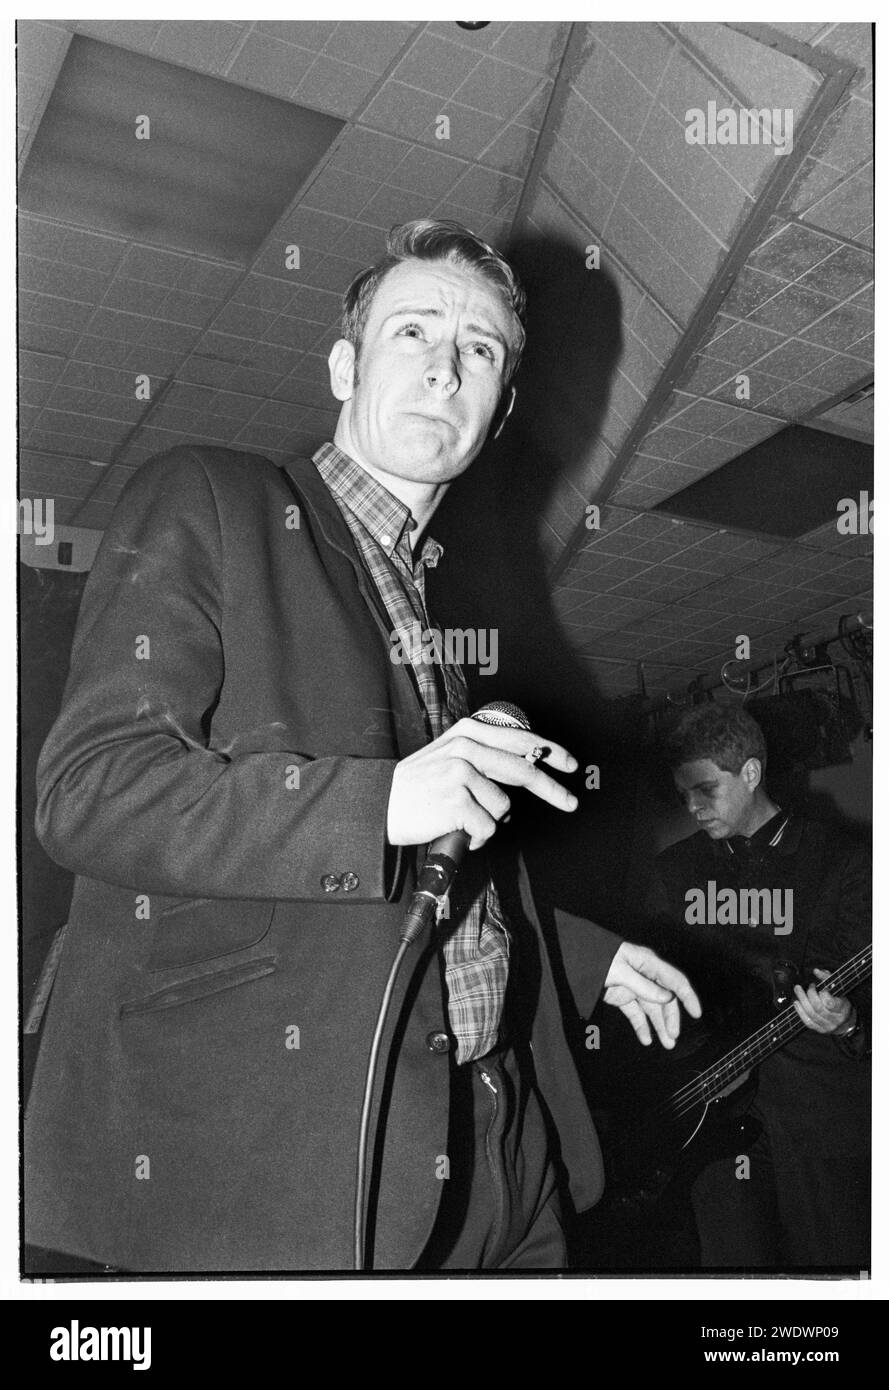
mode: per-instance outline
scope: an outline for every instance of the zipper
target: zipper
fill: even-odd
[[[492,1254],[497,1249],[503,1222],[503,1184],[501,1178],[499,1165],[492,1150],[491,1137],[499,1112],[499,1093],[490,1076],[486,1070],[480,1069],[480,1077],[491,1093],[491,1113],[485,1137],[485,1149],[495,1195],[495,1219],[490,1250]]]

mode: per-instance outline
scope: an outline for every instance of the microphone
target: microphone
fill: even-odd
[[[404,922],[401,939],[406,942],[413,942],[437,912],[438,904],[450,889],[468,847],[470,837],[461,829],[437,837],[428,845],[425,857]],[[491,701],[471,716],[478,722],[499,727],[519,728],[529,732],[531,727],[528,717],[521,708],[507,701]]]

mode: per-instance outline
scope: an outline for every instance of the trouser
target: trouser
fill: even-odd
[[[869,1264],[869,1171],[866,1153],[851,1151],[833,1164],[823,1151],[823,1138],[814,1130],[805,1143],[786,1134],[777,1116],[769,1115],[768,1124],[746,1154],[723,1159],[705,1169],[694,1182],[690,1193],[700,1240],[702,1268],[867,1268]]]
[[[433,1232],[415,1269],[485,1270],[564,1269],[567,1265],[567,1251],[557,1184],[543,1115],[527,1068],[520,1065],[513,1047],[505,1046],[476,1061],[458,1066],[451,1060],[451,1106],[445,1186]]]

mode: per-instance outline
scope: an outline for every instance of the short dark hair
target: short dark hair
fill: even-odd
[[[354,278],[343,296],[342,317],[342,336],[352,344],[358,359],[371,302],[385,275],[399,263],[413,259],[429,261],[447,261],[455,265],[473,270],[490,282],[513,317],[515,339],[507,348],[504,385],[508,385],[519,365],[525,341],[524,321],[526,309],[525,292],[511,266],[493,247],[458,222],[447,220],[419,219],[392,228],[388,234],[386,254]]]
[[[764,771],[767,759],[766,741],[760,726],[744,709],[710,702],[690,708],[682,715],[663,740],[664,755],[671,770],[695,760],[710,760],[721,770],[737,775],[749,758],[758,758]]]

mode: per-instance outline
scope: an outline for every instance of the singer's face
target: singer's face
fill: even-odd
[[[395,477],[430,484],[449,482],[467,468],[484,443],[503,388],[507,349],[514,332],[510,314],[494,288],[479,274],[447,263],[412,260],[397,265],[385,275],[371,302],[358,363],[351,345],[340,339],[330,356],[333,391],[344,403],[341,419],[344,445],[357,459]]]

